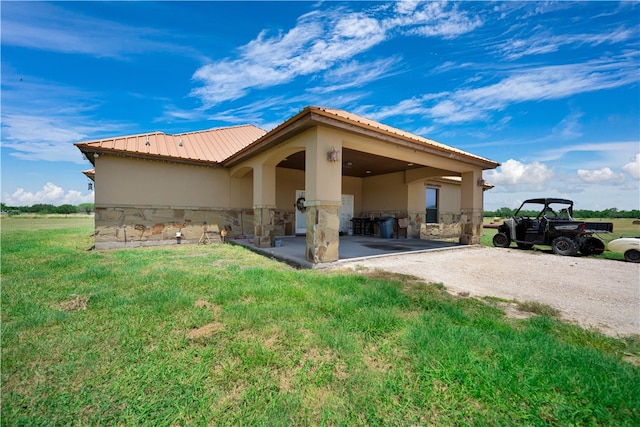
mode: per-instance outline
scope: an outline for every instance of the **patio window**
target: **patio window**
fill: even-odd
[[[439,190],[436,188],[426,188],[426,223],[438,223],[438,208]]]

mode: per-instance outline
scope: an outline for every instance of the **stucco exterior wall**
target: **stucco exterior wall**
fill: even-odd
[[[459,213],[461,208],[461,194],[460,185],[439,182],[427,181],[427,184],[432,184],[439,185],[440,193],[439,192],[438,208],[440,213],[452,212]]]
[[[305,182],[305,176],[304,171],[282,168],[276,168],[276,210],[287,210],[294,214],[296,199],[296,190],[304,190]]]
[[[229,173],[225,169],[148,160],[102,155],[95,163],[97,189],[95,202],[96,206],[137,206],[141,205],[152,206],[209,207],[229,208],[230,204],[229,196],[230,190]]]
[[[408,200],[408,190],[404,178],[404,173],[398,172],[399,173],[388,174],[364,178],[362,183],[363,193],[362,212],[383,211],[406,211]]]

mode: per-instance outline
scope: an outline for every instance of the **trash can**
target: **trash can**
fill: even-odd
[[[384,217],[378,219],[378,223],[380,232],[380,237],[390,239],[393,235],[393,227],[394,217]]]

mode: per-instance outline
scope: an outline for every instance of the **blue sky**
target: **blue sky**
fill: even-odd
[[[485,210],[518,206],[522,199],[547,196],[572,198],[581,209],[640,209],[640,4],[636,2],[453,2],[55,2],[1,2],[2,201],[10,205],[53,204],[93,202],[93,196],[81,171],[90,167],[72,143],[96,138],[159,131],[175,133],[250,123],[268,130],[310,105],[344,109],[502,163],[498,169],[485,172],[485,179],[496,186],[485,194]]]

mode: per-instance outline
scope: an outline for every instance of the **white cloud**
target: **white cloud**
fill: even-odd
[[[587,142],[579,144],[562,146],[538,152],[536,157],[540,161],[549,161],[562,159],[569,154],[584,152],[593,154],[607,159],[609,164],[621,164],[628,159],[631,153],[637,152],[638,146],[638,141],[613,141],[609,142]]]
[[[513,60],[518,59],[524,56],[541,54],[555,52],[567,45],[574,45],[578,47],[586,45],[591,46],[596,46],[605,43],[617,43],[626,41],[633,37],[633,31],[619,27],[617,30],[596,34],[583,34],[554,36],[548,32],[537,34],[525,40],[519,39],[512,40],[502,44],[501,50],[507,58]]]
[[[640,153],[638,153],[637,155],[636,153],[634,160],[626,164],[622,167],[622,170],[628,174],[633,178],[637,180],[640,180]]]
[[[331,84],[332,73],[340,74],[346,69],[350,69],[349,82],[340,85],[330,84],[334,90],[357,86],[388,75],[397,58],[367,62],[354,62],[355,57],[395,35],[409,33],[421,36],[451,38],[472,30],[481,24],[480,20],[458,10],[456,5],[434,2],[420,3],[405,2],[397,4],[394,12],[389,12],[388,7],[378,7],[362,12],[347,12],[345,8],[312,12],[299,17],[295,27],[288,31],[274,34],[263,31],[252,41],[238,49],[239,57],[221,59],[200,67],[193,75],[193,80],[200,84],[190,93],[202,100],[206,107],[243,97],[251,90],[270,87],[287,83],[300,76],[308,76],[320,72],[327,72],[326,79]],[[323,89],[313,88],[318,94]]]
[[[577,174],[580,181],[591,184],[619,184],[624,183],[625,179],[624,175],[613,172],[609,167],[605,167],[597,170],[592,170],[578,169]]]
[[[541,162],[534,162],[526,164],[514,159],[509,159],[496,169],[485,173],[485,178],[488,183],[497,186],[505,186],[511,188],[511,191],[522,190],[526,188],[538,191],[543,190],[548,182],[554,178],[554,172]]]
[[[325,82],[331,85],[325,86],[307,89],[312,93],[329,93],[350,88],[363,86],[367,83],[397,73],[394,70],[395,65],[400,61],[400,57],[391,57],[370,62],[362,63],[355,61],[351,61],[340,65],[334,69],[328,70],[324,75]]]
[[[71,54],[81,54],[102,57],[119,58],[129,54],[151,51],[160,52],[178,52],[196,57],[202,57],[190,47],[158,40],[171,38],[170,33],[149,28],[142,25],[128,26],[112,21],[100,19],[69,11],[50,3],[26,1],[28,2],[8,2],[2,4],[2,44]]]
[[[81,153],[72,144],[89,139],[89,135],[95,137],[97,133],[106,134],[122,130],[122,126],[95,119],[90,116],[94,111],[99,103],[95,94],[52,82],[44,81],[28,74],[19,79],[13,70],[3,71],[2,80],[2,147],[10,150],[7,155],[26,160],[65,161],[77,163],[84,163]]]
[[[345,13],[340,10],[326,13],[312,12],[299,18],[296,26],[288,32],[269,36],[265,30],[255,39],[240,49],[240,58],[220,60],[199,68],[194,74],[193,79],[204,84],[193,90],[191,94],[199,97],[207,104],[214,104],[243,97],[251,88],[264,88],[288,82],[299,76],[303,76],[326,70],[365,51],[384,40],[386,36],[378,21],[361,13]]]
[[[638,82],[636,58],[624,58],[595,60],[585,63],[569,64],[510,70],[502,73],[509,73],[496,83],[474,88],[462,88],[456,91],[424,95],[399,102],[396,107],[408,106],[414,111],[421,111],[424,116],[440,123],[459,123],[483,120],[488,120],[491,114],[505,109],[512,104],[560,99],[579,94],[615,88]],[[573,137],[579,133],[575,116],[567,119],[573,119],[573,123],[569,122],[565,123],[565,137]],[[381,107],[380,111],[394,111],[396,115],[406,115],[402,108]],[[420,105],[415,104],[419,99]]]
[[[69,190],[67,191],[51,182],[47,182],[42,189],[34,193],[28,192],[22,188],[18,188],[13,194],[3,193],[3,200],[6,205],[13,206],[31,206],[35,204],[51,204],[57,206],[65,204],[76,205],[83,203],[94,203],[94,192],[92,191],[84,195],[80,192],[76,190]]]
[[[63,123],[59,118],[39,116],[15,115],[4,115],[2,126],[3,138],[2,147],[15,150],[8,155],[18,158],[29,160],[66,161],[77,163],[84,163],[82,155],[72,143],[80,141],[88,134],[79,132],[78,128],[68,123]]]
[[[461,12],[456,4],[451,5],[450,3],[434,1],[423,3],[420,9],[417,4],[400,4],[396,7],[397,15],[386,19],[382,22],[385,28],[396,29],[401,32],[408,34],[430,37],[440,37],[448,39],[467,33],[482,25],[483,21],[478,16],[471,16],[465,12]]]
[[[576,112],[569,115],[562,119],[560,123],[552,130],[553,135],[558,137],[562,139],[574,139],[578,138],[582,136],[580,120],[584,114]]]

